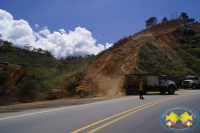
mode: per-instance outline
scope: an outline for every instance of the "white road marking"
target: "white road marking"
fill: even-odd
[[[96,104],[106,102],[110,102],[119,100],[123,99],[127,99],[127,97],[126,98],[121,98],[109,100],[97,102],[85,104],[79,105],[77,105],[66,107],[54,109],[49,110],[45,111],[38,112],[27,114],[14,116],[10,117],[0,118],[0,121],[9,119],[21,117],[25,116],[29,116],[32,115],[45,113],[50,112],[61,110],[69,108],[71,108],[83,106],[94,104]],[[134,98],[132,97],[128,97],[129,98]]]
[[[27,114],[14,116],[10,117],[0,118],[0,121],[9,119],[21,117],[25,116],[29,116],[32,115],[45,113],[50,112],[62,110],[64,109],[77,107],[84,106],[88,105],[101,103],[106,102],[110,102],[119,100],[124,99],[133,98],[137,96],[132,96],[130,97],[120,98],[116,99],[108,100],[97,102],[85,104],[79,105],[77,105],[66,107],[54,109],[44,111],[38,112]],[[170,97],[173,95],[165,95]]]

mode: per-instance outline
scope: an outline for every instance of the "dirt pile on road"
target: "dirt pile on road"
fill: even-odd
[[[86,74],[85,79],[93,78],[91,79],[96,82],[101,81],[108,81],[112,82],[117,80],[117,82],[115,82],[116,86],[122,87],[123,85],[124,77],[126,74],[135,73],[145,73],[150,71],[141,70],[138,65],[138,62],[140,59],[139,55],[141,46],[146,45],[146,42],[151,42],[157,46],[157,47],[163,51],[171,58],[175,58],[173,55],[178,55],[177,52],[173,50],[173,46],[178,43],[178,36],[171,33],[182,24],[185,24],[185,22],[179,19],[176,20],[173,20],[168,22],[159,24],[155,26],[144,30],[134,35],[127,38],[121,39],[116,47],[114,46],[92,64],[89,67]],[[200,24],[194,24],[192,25],[195,30],[200,30]],[[176,58],[180,58],[177,56]]]

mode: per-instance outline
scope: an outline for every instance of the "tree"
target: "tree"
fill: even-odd
[[[45,52],[45,54],[48,56],[53,56],[50,54],[52,53],[47,50]]]
[[[187,24],[193,24],[195,20],[196,19],[192,18],[187,20]]]
[[[43,49],[42,48],[38,48],[37,51],[38,53],[42,53],[43,51]]]
[[[187,13],[182,12],[179,18],[185,21],[187,25],[188,24],[192,24],[196,21],[195,20],[194,18],[189,19],[188,15],[187,14]]]
[[[28,44],[25,44],[24,49],[30,51],[32,47]]]
[[[60,57],[59,59],[62,63],[64,61],[64,57]]]
[[[37,52],[37,50],[38,49],[34,48],[33,47],[32,52]]]
[[[12,43],[8,42],[9,41],[5,41],[3,42],[4,46],[3,44],[5,50],[10,51],[12,47]]]
[[[164,22],[167,22],[168,21],[166,17],[165,16],[162,20],[162,24]]]
[[[180,16],[178,17],[183,20],[187,23],[187,22],[189,18],[187,14],[187,13],[182,12]]]
[[[3,46],[3,42],[4,42],[1,38],[0,40],[0,46]],[[1,35],[0,33],[0,37],[3,37]]]
[[[146,27],[150,27],[150,26],[158,24],[157,23],[157,18],[156,17],[153,17],[149,18],[146,22],[145,20],[146,24]]]

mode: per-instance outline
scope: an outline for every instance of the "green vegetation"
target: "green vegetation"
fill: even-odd
[[[189,71],[185,65],[178,61],[175,61],[169,58],[167,54],[157,48],[154,44],[150,42],[146,42],[146,45],[143,45],[140,49],[140,59],[138,63],[140,69],[147,71],[150,73],[161,73],[165,74],[172,79],[176,81],[179,80],[177,84],[182,80],[189,74],[191,74],[193,73]]]
[[[193,18],[189,19],[188,15],[187,14],[187,13],[182,12],[179,17],[181,19],[185,21],[187,25],[188,24],[193,24],[195,21],[195,19]],[[196,22],[197,22],[198,21],[196,21]]]
[[[159,72],[164,73],[173,78],[181,80],[186,76],[189,74],[196,74],[200,75],[200,33],[193,30],[192,27],[188,26],[188,24],[193,24],[195,20],[194,18],[189,19],[188,15],[186,13],[182,12],[179,17],[181,19],[185,21],[187,25],[182,25],[178,27],[174,32],[173,30],[173,34],[177,34],[180,36],[178,40],[181,45],[182,46],[176,45],[174,46],[174,50],[176,50],[181,58],[182,56],[183,61],[175,61],[171,59],[164,52],[166,51],[162,51],[158,49],[155,45],[150,42],[147,42],[146,45],[142,46],[140,50],[140,55],[141,61],[140,59],[139,64],[140,68],[149,72],[157,73]],[[146,29],[153,26],[157,23],[157,19],[154,17],[152,17],[146,21]],[[166,22],[168,21],[166,17],[164,17],[162,21],[162,22]],[[171,53],[170,51],[167,52]]]
[[[186,65],[189,68],[196,72],[196,74],[200,75],[200,34],[199,32],[195,32],[190,26],[186,25],[182,25],[176,29],[173,33],[173,34],[177,34],[181,36],[179,38],[178,40],[181,45],[179,46],[174,47],[174,50],[178,51],[181,57],[183,58]]]
[[[179,82],[184,79],[187,75],[193,74],[197,74],[200,75],[200,32],[195,32],[190,26],[186,25],[180,25],[176,30],[171,33],[175,34],[179,36],[178,40],[181,45],[174,45],[174,50],[176,50],[177,51],[179,56],[184,60],[180,61],[176,58],[176,60],[171,60],[165,52],[167,51],[160,50],[152,43],[147,41],[145,46],[144,44],[140,49],[140,59],[138,63],[139,67],[143,70],[153,73],[162,73],[166,74],[172,79],[176,81],[179,80]],[[168,53],[173,53],[169,51],[168,49]],[[174,54],[173,57],[175,57]]]
[[[161,23],[156,23],[158,22],[158,21],[156,17],[152,17],[145,21],[146,25],[145,24],[146,28],[146,29],[141,30],[140,32],[155,26]],[[182,12],[179,17],[179,19],[183,19],[181,20],[185,21],[186,25],[187,24],[199,23],[197,21],[196,22],[194,18],[189,18],[187,14],[187,13]],[[161,22],[162,23],[167,22],[168,22],[168,21],[167,17],[164,17]],[[172,18],[171,20],[173,20]]]
[[[39,100],[44,100],[46,97],[46,92],[50,91],[52,89],[59,89],[64,77],[73,72],[78,71],[80,72],[80,76],[83,77],[85,71],[89,65],[95,61],[96,57],[95,55],[87,55],[83,57],[82,56],[76,57],[69,56],[69,57],[59,59],[59,60],[52,56],[50,52],[49,51],[45,51],[39,48],[39,49],[32,48],[28,45],[27,44],[24,48],[20,48],[12,46],[12,43],[0,39],[0,61],[3,62],[7,62],[13,64],[19,64],[27,67],[27,73],[25,77],[21,80],[16,88],[15,95],[17,96],[17,100],[21,102],[29,102]],[[66,89],[73,93],[72,89],[73,91],[77,85],[75,78],[73,78],[67,82],[67,87]],[[3,84],[10,75],[5,73],[0,73],[0,86],[4,85]]]
[[[162,20],[162,23],[167,22],[168,22],[167,18],[165,16]]]
[[[190,36],[195,34],[195,31],[192,29],[193,28],[187,25],[182,25],[180,26],[179,26],[176,30],[172,32],[174,34],[178,34],[182,36]]]
[[[152,17],[145,21],[146,23],[146,27],[149,27],[157,24],[157,18],[156,17]]]

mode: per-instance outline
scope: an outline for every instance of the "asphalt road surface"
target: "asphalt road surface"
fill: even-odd
[[[62,107],[50,109],[41,109],[29,110],[20,112],[12,113],[0,113],[0,133],[71,133],[69,132],[78,133],[84,133],[88,132],[91,133],[95,132],[100,133],[167,133],[172,132],[162,126],[159,119],[162,112],[169,107],[174,106],[180,105],[189,107],[196,111],[200,115],[200,90],[190,90],[183,92],[178,92],[174,95],[144,95],[144,100],[139,99],[139,96],[126,96],[123,98],[98,102],[87,104],[74,106]],[[187,133],[200,133],[200,124],[195,124],[198,125]]]

